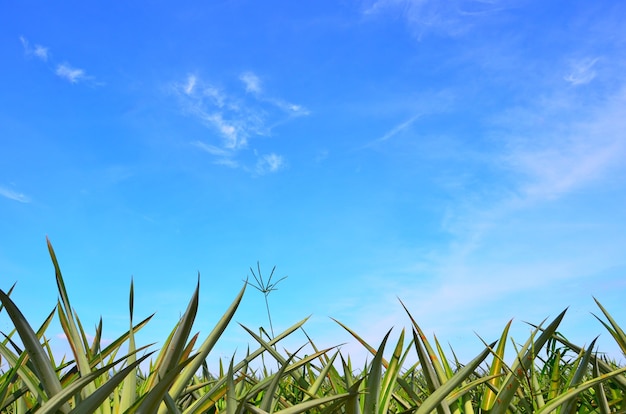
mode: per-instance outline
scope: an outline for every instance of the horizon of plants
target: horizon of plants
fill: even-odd
[[[423,413],[451,414],[476,413],[626,413],[626,368],[595,349],[596,337],[586,348],[571,343],[558,330],[566,310],[552,320],[533,325],[531,335],[521,344],[509,336],[510,321],[505,327],[498,341],[484,344],[484,349],[469,362],[459,361],[453,351],[446,353],[437,339],[429,340],[404,304],[400,302],[411,322],[410,333],[403,328],[389,352],[385,352],[392,333],[390,328],[378,346],[373,346],[340,321],[334,320],[371,354],[371,360],[357,365],[336,346],[320,349],[303,329],[305,318],[275,336],[268,296],[285,277],[272,283],[275,267],[266,281],[257,262],[257,273],[250,269],[256,284],[246,281],[212,331],[204,338],[192,331],[199,304],[199,280],[185,312],[158,349],[151,344],[137,344],[135,335],[150,322],[153,314],[138,322],[134,318],[134,285],[130,285],[128,330],[109,343],[102,343],[102,319],[91,339],[71,303],[52,243],[46,241],[54,267],[58,294],[58,303],[40,326],[33,326],[10,297],[15,285],[5,291],[0,288],[0,312],[6,312],[13,325],[0,342],[0,412],[9,414],[52,413],[160,413],[188,414],[203,413],[344,413],[348,414]],[[264,295],[270,330],[255,331],[241,325],[257,346],[240,359],[220,360],[218,372],[209,372],[207,359],[236,312],[249,284]],[[626,356],[626,335],[608,311],[594,298],[602,315],[594,315]],[[72,353],[60,359],[53,354],[46,332],[53,320],[59,321]],[[304,332],[308,342],[296,350],[282,349],[282,341],[298,330]],[[508,346],[513,348],[513,361],[508,363],[503,359]],[[314,351],[303,355],[304,345]]]

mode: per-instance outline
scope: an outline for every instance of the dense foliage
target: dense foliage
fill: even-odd
[[[216,373],[208,372],[206,359],[233,316],[244,295],[245,284],[211,333],[199,344],[199,334],[192,335],[192,327],[198,307],[198,287],[194,292],[186,311],[169,335],[158,353],[135,343],[135,334],[150,321],[150,317],[137,323],[133,319],[133,287],[131,282],[129,330],[106,346],[101,343],[102,321],[98,326],[95,337],[90,341],[70,303],[54,250],[47,243],[55,269],[59,296],[58,305],[36,331],[10,297],[12,289],[0,292],[0,312],[7,312],[15,329],[4,334],[0,349],[0,412],[14,414],[37,413],[258,413],[345,413],[349,414],[416,413],[605,413],[626,412],[626,369],[597,354],[593,342],[585,349],[569,342],[556,331],[566,311],[547,324],[537,326],[527,341],[515,350],[517,356],[510,365],[503,361],[510,323],[505,328],[498,342],[485,345],[485,349],[470,362],[463,364],[446,356],[436,338],[430,342],[407,310],[413,326],[410,338],[401,332],[388,359],[382,356],[390,338],[390,331],[378,347],[373,348],[348,327],[338,322],[374,356],[364,369],[353,369],[350,359],[335,349],[319,349],[310,341],[314,353],[304,356],[279,350],[276,344],[303,326],[305,319],[274,337],[246,329],[259,346],[240,361],[231,360]],[[55,317],[59,320],[72,350],[71,360],[56,362],[46,338],[46,331]],[[604,317],[598,318],[626,355],[626,336],[606,309],[596,301]],[[262,356],[264,361],[276,359],[278,368],[253,369],[250,362]],[[409,353],[417,353],[418,363],[404,366]]]

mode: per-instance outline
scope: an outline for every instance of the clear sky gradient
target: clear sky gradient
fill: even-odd
[[[524,321],[538,323],[570,306],[561,332],[583,345],[601,333],[600,349],[616,353],[609,336],[593,317],[595,296],[626,326],[626,247],[626,3],[613,1],[435,0],[235,1],[4,2],[0,11],[0,286],[4,291],[17,281],[14,299],[37,326],[56,304],[56,282],[44,239],[48,236],[56,249],[73,304],[86,328],[104,318],[105,338],[114,338],[128,326],[128,286],[134,277],[136,318],[158,312],[143,334],[143,343],[163,340],[184,309],[201,274],[200,312],[195,328],[207,335],[259,260],[265,277],[276,264],[276,277],[288,276],[269,297],[276,331],[310,315],[307,330],[320,347],[347,342],[346,351],[358,354],[361,348],[328,317],[339,319],[377,346],[388,328],[410,326],[399,297],[428,334],[434,333],[468,359],[483,347],[475,333],[494,341],[512,317],[514,337],[522,342],[530,330]],[[249,288],[235,320],[255,330],[268,325],[262,294]],[[244,352],[248,336],[236,323],[227,332],[215,356]],[[0,315],[0,331],[11,330],[6,315]],[[305,338],[294,337],[294,349]]]

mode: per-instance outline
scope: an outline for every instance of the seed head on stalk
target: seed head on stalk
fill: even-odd
[[[257,266],[258,278],[251,266],[250,270],[255,280],[256,284],[252,284],[247,279],[245,282],[261,292],[264,295],[270,328],[272,336],[272,340],[275,337],[271,316],[268,299],[269,294],[273,291],[278,289],[277,288],[278,283],[287,278],[287,276],[285,276],[273,283],[271,282],[273,277],[276,266],[273,267],[268,280],[267,279],[267,283],[265,283],[262,276],[259,262],[257,262]]]

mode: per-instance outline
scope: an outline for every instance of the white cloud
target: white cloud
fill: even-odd
[[[213,103],[213,104],[219,108],[223,108],[225,106],[227,98],[221,93],[219,89],[211,86],[207,86],[203,89],[202,94],[203,96],[209,98]]]
[[[570,72],[563,78],[568,82],[575,86],[587,84],[593,80],[596,76],[596,72],[594,69],[595,64],[598,62],[599,58],[587,58],[576,61],[571,64]]]
[[[278,155],[274,153],[269,154],[259,157],[257,162],[256,171],[259,174],[264,174],[270,172],[270,173],[279,171],[284,165],[284,161],[283,157]]]
[[[31,47],[27,39],[20,35],[20,41],[22,44],[26,55],[33,55],[43,61],[47,61],[49,56],[48,48],[45,47],[38,44],[35,44],[34,48]]]
[[[184,92],[188,95],[192,94],[193,91],[196,84],[196,76],[192,75],[189,75],[187,79],[187,83],[186,84],[183,88]]]
[[[0,196],[4,197],[11,200],[23,203],[28,203],[30,202],[30,198],[22,193],[17,192],[2,186],[0,186]]]
[[[90,81],[91,84],[100,86],[101,84],[94,81],[93,77],[86,74],[85,70],[78,68],[76,68],[67,63],[56,64],[53,62],[49,62],[55,67],[54,72],[57,76],[71,83],[76,83],[86,81]],[[50,57],[48,48],[37,44],[33,47],[31,47],[29,41],[21,35],[20,40],[24,48],[26,56],[34,56],[47,63]]]
[[[404,0],[374,0],[363,12],[364,14],[369,15],[374,15],[382,12],[386,9],[391,7],[398,6],[408,1]]]
[[[209,107],[214,106],[221,108],[225,106],[227,98],[217,87],[202,82],[196,75],[190,74],[183,83],[175,85],[175,89],[188,96],[198,107]]]
[[[207,114],[204,118],[204,120],[213,125],[220,133],[224,139],[223,141],[225,149],[234,150],[245,147],[247,144],[247,133],[233,123],[228,121],[223,118],[222,114],[218,113],[214,113],[212,114]]]
[[[251,72],[247,72],[239,76],[245,87],[245,91],[253,94],[224,93],[220,88],[205,81],[195,74],[190,74],[181,82],[173,84],[173,91],[179,98],[184,111],[201,121],[217,134],[217,143],[204,140],[195,140],[192,145],[217,158],[216,164],[234,168],[242,165],[236,160],[239,152],[248,148],[250,139],[259,136],[271,136],[274,127],[295,117],[309,115],[309,111],[301,105],[291,103],[279,98],[268,97],[263,94],[258,76]],[[259,158],[254,166],[242,166],[245,170],[259,174],[278,171],[283,167],[283,158],[273,153]]]
[[[626,137],[623,133],[626,128],[626,90],[622,90],[576,122],[567,121],[568,127],[562,127],[563,118],[543,126],[543,132],[515,130],[515,137],[499,137],[516,142],[501,153],[492,154],[490,167],[501,171],[502,178],[490,183],[490,189],[461,189],[457,201],[450,205],[442,227],[450,236],[448,247],[439,250],[428,258],[427,273],[433,277],[426,297],[418,291],[406,290],[403,295],[407,302],[418,303],[417,313],[426,312],[438,303],[456,304],[448,308],[449,316],[442,315],[442,320],[454,320],[453,315],[461,310],[476,315],[481,313],[481,308],[494,307],[498,301],[507,301],[522,309],[524,301],[543,302],[537,293],[551,291],[555,303],[559,301],[567,306],[573,290],[587,289],[576,294],[599,295],[600,286],[587,287],[589,278],[613,267],[624,266],[624,214],[618,213],[604,217],[605,212],[615,211],[602,205],[613,201],[609,195],[599,200],[584,199],[579,205],[579,195],[585,191],[601,190],[604,185],[615,186],[626,173]],[[471,298],[471,302],[464,302],[465,298]]]
[[[284,112],[293,117],[298,116],[306,116],[310,115],[310,111],[306,108],[300,105],[290,103],[279,99],[274,99],[270,98],[268,99],[264,99],[268,102],[283,110]]]
[[[38,45],[36,45],[34,51],[35,56],[36,56],[42,60],[45,61],[47,61],[48,57],[48,49],[42,46]]]
[[[260,80],[258,76],[251,72],[245,72],[240,76],[240,80],[244,83],[246,92],[258,93],[262,92]]]
[[[626,157],[626,137],[623,133],[626,128],[626,89],[623,89],[599,107],[588,110],[586,116],[576,120],[567,120],[564,127],[557,122],[552,126],[546,125],[543,133],[533,131],[527,138],[517,139],[515,145],[502,157],[506,167],[522,176],[519,185],[520,194],[527,199],[538,200],[552,199],[564,195],[609,175],[613,168],[623,167],[623,161]]]
[[[599,142],[595,144],[588,142],[579,142],[572,147],[567,147],[560,149],[553,148],[542,150],[532,150],[511,154],[510,161],[518,171],[523,172],[528,178],[527,182],[521,188],[522,192],[526,197],[536,199],[549,199],[561,196],[584,184],[596,178],[612,163],[616,161],[616,156],[625,155],[623,149],[623,143],[616,142]]]
[[[465,33],[473,27],[481,18],[485,18],[504,9],[507,1],[488,1],[460,0],[444,2],[435,0],[376,0],[370,2],[363,12],[364,16],[379,17],[387,13],[398,15],[404,19],[409,27],[418,38],[429,32],[443,34],[449,36],[457,36]]]
[[[72,83],[77,83],[86,79],[87,78],[84,69],[75,68],[66,63],[58,65],[55,72],[56,75]]]

